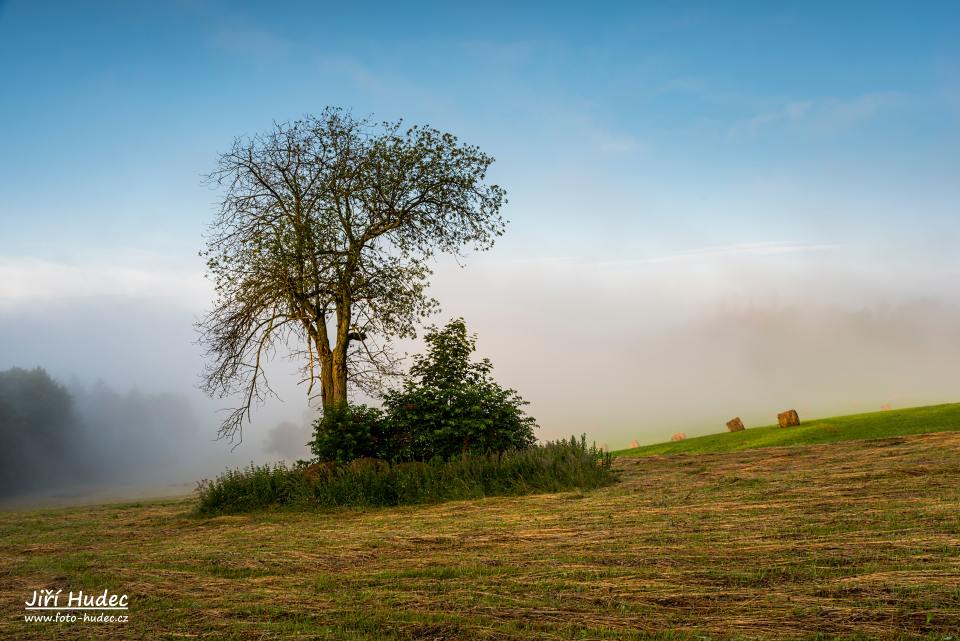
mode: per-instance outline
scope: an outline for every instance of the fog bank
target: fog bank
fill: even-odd
[[[796,407],[802,418],[960,399],[955,382],[960,374],[960,272],[950,258],[897,263],[895,254],[867,254],[836,246],[769,243],[686,252],[650,259],[589,261],[576,258],[503,259],[494,253],[468,258],[465,269],[441,261],[437,266],[432,292],[445,310],[436,322],[462,315],[479,337],[479,355],[492,358],[497,379],[529,399],[543,439],[583,433],[613,447],[665,440],[678,429],[692,435],[717,431],[735,414],[749,425],[770,424],[779,410]],[[311,414],[293,364],[280,359],[270,367],[271,382],[281,397],[258,409],[238,448],[214,441],[219,410],[231,401],[206,399],[196,389],[202,358],[192,326],[209,302],[209,291],[196,272],[151,271],[146,291],[125,271],[130,288],[119,295],[95,287],[120,277],[106,267],[79,296],[46,294],[31,298],[30,273],[18,272],[23,281],[16,292],[0,287],[0,367],[45,365],[59,380],[102,381],[122,395],[131,387],[182,397],[193,413],[195,428],[178,432],[175,424],[186,420],[169,406],[169,417],[140,427],[170,432],[165,461],[200,450],[212,470],[257,461],[306,458]],[[44,282],[57,282],[49,274],[71,273],[71,266],[46,264]],[[400,347],[410,351],[420,349],[414,341]],[[170,465],[184,481],[189,473]]]

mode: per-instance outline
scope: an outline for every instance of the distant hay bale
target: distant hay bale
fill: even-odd
[[[671,441],[681,441],[686,439],[686,437],[685,433],[681,432],[676,432],[678,433],[673,434],[671,438]]]
[[[892,410],[892,408],[891,404],[883,404],[881,408],[882,411],[888,411]]]
[[[632,440],[630,443],[629,448],[634,449],[632,448],[636,448],[640,446],[637,440]]]
[[[800,420],[797,411],[792,409],[778,414],[778,421],[779,427],[784,428],[793,426],[797,426],[800,424]]]
[[[603,452],[608,452],[609,450],[607,443],[603,443],[599,444],[598,449]]]
[[[740,417],[736,417],[726,422],[726,426],[729,432],[733,432],[744,431],[745,427]]]

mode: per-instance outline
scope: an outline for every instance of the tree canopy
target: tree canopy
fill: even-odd
[[[448,134],[429,127],[403,127],[401,122],[377,122],[329,107],[319,116],[275,125],[268,133],[236,140],[230,150],[222,154],[210,180],[225,191],[220,209],[209,229],[204,257],[217,294],[212,309],[198,325],[208,361],[202,385],[209,394],[224,397],[241,393],[242,400],[221,425],[220,434],[231,439],[239,435],[253,405],[272,393],[263,367],[281,348],[300,361],[310,396],[318,386],[323,407],[344,404],[350,384],[374,393],[385,376],[397,373],[390,342],[397,337],[414,337],[417,322],[437,309],[437,302],[427,294],[431,258],[440,253],[460,255],[465,248],[488,249],[505,229],[500,210],[505,201],[505,189],[487,181],[486,173],[494,158]]]

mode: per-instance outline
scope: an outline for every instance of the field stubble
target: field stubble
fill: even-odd
[[[938,433],[877,440],[713,454],[619,458],[622,483],[595,491],[464,501],[429,506],[312,512],[275,511],[211,518],[196,517],[190,501],[149,502],[2,514],[0,525],[0,638],[31,639],[315,639],[461,639],[832,638],[957,638],[960,634],[960,433]],[[122,592],[130,594],[130,622],[122,626],[25,624],[22,602],[42,587]]]

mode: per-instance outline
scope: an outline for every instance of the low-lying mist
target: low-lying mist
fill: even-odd
[[[478,337],[478,356],[492,359],[496,380],[527,398],[542,440],[582,433],[613,448],[667,440],[678,430],[690,436],[724,430],[724,422],[738,414],[748,426],[774,423],[776,412],[795,407],[803,418],[960,400],[960,269],[952,256],[940,255],[920,261],[881,251],[857,255],[842,248],[775,243],[682,254],[657,260],[589,261],[570,259],[495,260],[476,257],[463,270],[454,265],[438,264],[432,290],[444,310],[434,323],[462,315]],[[269,367],[270,383],[280,396],[255,410],[239,445],[215,440],[222,408],[232,405],[231,399],[206,399],[196,388],[203,361],[192,326],[212,295],[200,280],[184,272],[157,272],[146,277],[106,271],[87,274],[86,282],[106,285],[58,297],[51,287],[31,287],[31,271],[0,264],[0,368],[44,366],[70,392],[77,433],[86,435],[63,451],[40,439],[22,451],[24,475],[56,481],[68,473],[102,484],[188,484],[232,466],[309,457],[311,411],[294,364],[278,357]],[[72,267],[46,265],[44,283],[73,282]],[[400,350],[419,351],[418,343],[400,344]],[[7,495],[19,483],[7,479]]]

